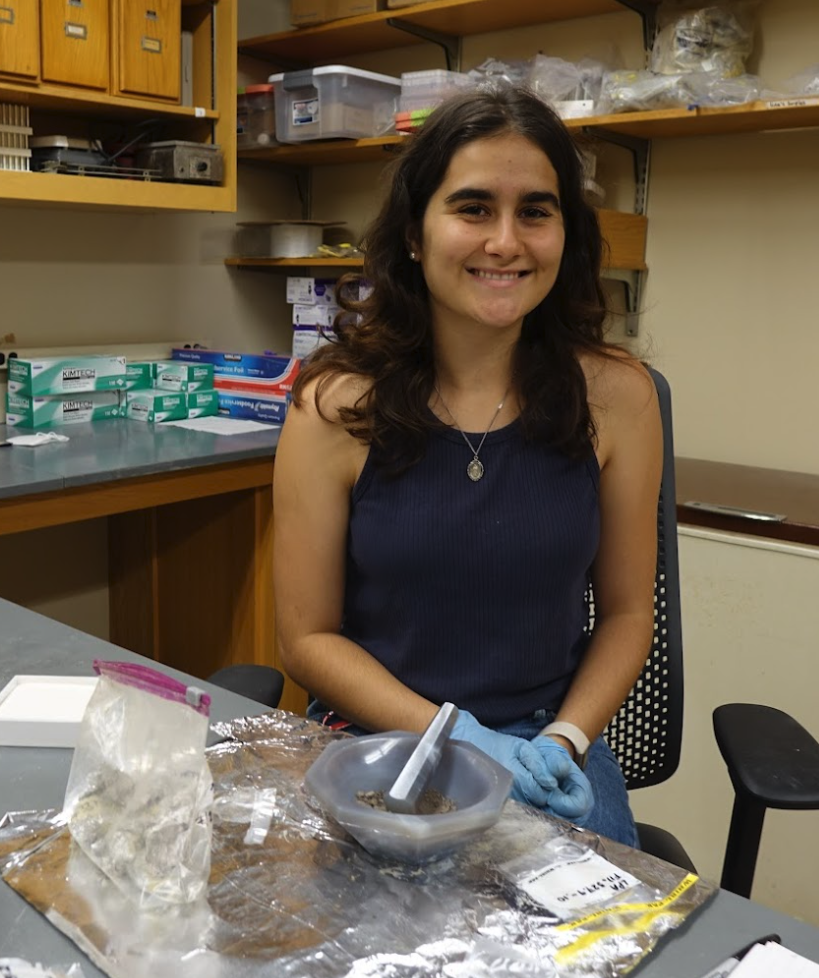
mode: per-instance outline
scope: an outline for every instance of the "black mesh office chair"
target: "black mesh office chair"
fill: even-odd
[[[641,676],[605,734],[622,767],[630,790],[667,781],[679,765],[683,714],[683,666],[671,399],[668,383],[658,371],[650,370],[658,392],[663,425],[664,455],[662,485],[658,508],[658,554],[655,587],[655,626],[651,651]],[[725,704],[714,711],[715,736],[736,792],[720,886],[746,897],[750,895],[766,808],[797,809],[819,809],[819,743],[789,715],[764,705]],[[684,848],[674,836],[659,827],[638,823],[638,832],[643,850],[691,871],[694,867]]]

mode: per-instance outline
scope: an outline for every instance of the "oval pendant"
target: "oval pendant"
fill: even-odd
[[[467,466],[467,476],[474,482],[480,481],[484,474],[484,466],[476,456]]]

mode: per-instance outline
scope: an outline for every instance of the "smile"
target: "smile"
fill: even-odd
[[[524,276],[530,273],[526,271],[496,272],[486,271],[479,269],[468,269],[469,273],[481,279],[496,281],[514,281]]]

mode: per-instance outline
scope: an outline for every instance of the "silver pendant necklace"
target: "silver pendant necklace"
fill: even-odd
[[[463,438],[472,453],[473,457],[467,466],[466,473],[471,481],[476,482],[483,477],[485,470],[484,464],[480,461],[479,454],[486,438],[494,424],[502,408],[509,393],[508,389],[498,405],[477,447],[473,445],[458,423],[454,416],[446,404],[436,383],[434,389],[444,408]]]

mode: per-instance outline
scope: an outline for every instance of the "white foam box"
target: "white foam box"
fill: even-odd
[[[0,746],[56,747],[71,747],[75,745],[81,721],[99,677],[15,675],[0,692]]]

